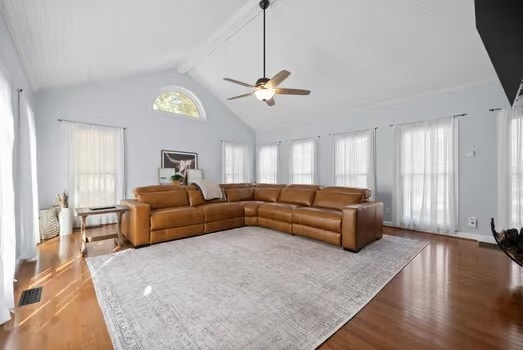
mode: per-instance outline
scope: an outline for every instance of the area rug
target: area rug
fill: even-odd
[[[244,227],[215,233],[87,259],[97,296],[115,349],[315,349],[356,314],[412,259],[426,246],[427,242],[386,236],[355,254],[321,242],[257,227]]]

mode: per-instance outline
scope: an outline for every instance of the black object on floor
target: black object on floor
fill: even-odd
[[[523,267],[523,227],[519,233],[517,229],[512,229],[504,230],[498,233],[495,229],[494,219],[492,217],[491,222],[491,230],[496,242],[502,251],[512,260],[518,265]]]
[[[39,287],[31,289],[30,289],[23,291],[19,300],[18,306],[22,306],[39,302],[41,298],[42,288],[43,287]]]
[[[478,241],[478,246],[484,248],[494,249],[496,250],[500,249],[497,243],[493,243],[487,242]]]

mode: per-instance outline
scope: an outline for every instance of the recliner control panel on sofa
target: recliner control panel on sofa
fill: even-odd
[[[383,225],[383,203],[370,201],[371,191],[366,189],[333,186],[324,188],[314,185],[283,185],[242,183],[244,184],[220,184],[226,199],[206,201],[199,189],[194,186],[150,186],[135,188],[135,200],[124,200],[120,203],[129,207],[129,212],[125,213],[122,222],[122,232],[134,246],[140,246],[245,226],[261,226],[292,234],[315,239],[340,246],[349,251],[357,252],[366,245],[382,237]]]

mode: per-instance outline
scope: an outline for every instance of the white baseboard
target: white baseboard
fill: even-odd
[[[428,233],[458,238],[468,239],[471,240],[475,240],[479,242],[491,243],[496,244],[494,237],[487,235],[472,233],[463,232],[447,233],[435,232],[423,231]],[[399,228],[389,221],[384,221],[384,226]]]

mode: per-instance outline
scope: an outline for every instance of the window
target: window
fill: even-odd
[[[205,119],[202,106],[196,97],[188,91],[180,88],[173,88],[164,91],[155,99],[153,106],[153,110],[157,111],[170,113],[184,116],[196,119]]]
[[[334,138],[335,145],[334,146],[335,184],[339,186],[348,186],[375,189],[374,178],[374,130],[366,130],[351,133],[335,135]]]
[[[73,123],[65,123],[68,131],[69,167],[69,182],[70,204],[72,208],[113,205],[119,202],[124,196],[124,145],[123,136],[124,130],[120,128],[103,127]],[[88,217],[88,225],[109,223],[114,221],[114,215]]]
[[[278,167],[278,158],[279,144],[274,144],[270,145],[266,145],[258,147],[257,172],[257,182],[262,183],[268,183],[273,184],[277,183]]]
[[[455,138],[454,117],[440,120],[409,124],[396,127],[394,136],[396,168],[395,175],[395,223],[402,227],[426,229],[438,232],[455,232],[456,212],[455,173]]]
[[[290,155],[290,168],[289,175],[290,177],[289,182],[292,184],[314,184],[316,173],[316,143],[314,139],[310,139],[306,140],[301,140],[295,141],[291,144]]]
[[[222,161],[222,179],[224,183],[242,183],[251,181],[252,161],[249,147],[244,144],[225,142],[223,142],[222,149],[223,156]]]

